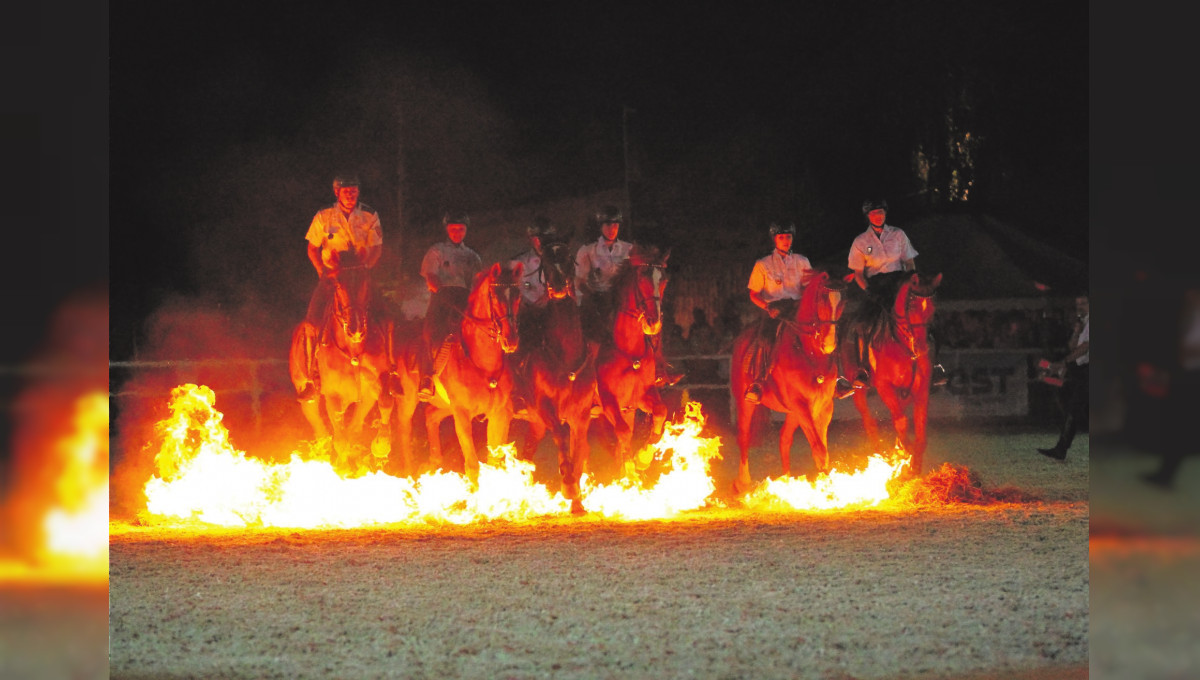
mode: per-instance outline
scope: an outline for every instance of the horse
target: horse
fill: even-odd
[[[289,359],[289,373],[300,400],[301,410],[317,438],[328,437],[332,431],[335,467],[355,472],[367,465],[351,461],[351,450],[358,441],[369,413],[378,407],[379,427],[370,448],[377,458],[385,459],[390,451],[390,420],[394,404],[387,377],[391,370],[392,323],[388,318],[374,318],[370,309],[371,287],[366,266],[356,263],[352,255],[343,254],[340,266],[332,276],[333,294],[321,327],[316,328],[306,320],[297,325],[293,333]],[[315,344],[312,351],[316,374],[308,376],[306,345]],[[310,378],[317,384],[317,395],[308,399],[303,393]],[[323,403],[325,416],[320,411]]]
[[[752,325],[739,334],[734,343],[731,367],[731,397],[737,405],[738,443],[740,454],[739,472],[734,484],[735,493],[742,494],[751,488],[748,458],[753,417],[760,405],[787,415],[780,432],[779,447],[784,475],[791,475],[790,454],[796,428],[803,428],[818,475],[829,470],[827,435],[833,412],[834,392],[838,371],[835,351],[837,347],[837,324],[844,308],[843,292],[846,281],[821,271],[810,275],[796,304],[794,317],[780,320],[771,363],[764,382],[761,404],[754,404],[742,398],[754,378],[753,368],[748,365],[748,353],[759,329]]]
[[[472,419],[481,416],[487,419],[487,446],[493,448],[506,444],[513,413],[511,399],[513,376],[507,357],[519,347],[517,316],[520,301],[519,284],[523,268],[520,264],[508,270],[497,263],[475,276],[465,310],[459,310],[462,318],[457,340],[450,344],[445,366],[434,378],[435,393],[426,406],[425,417],[430,451],[429,464],[436,469],[442,465],[440,423],[452,415],[464,459],[464,472],[472,482],[477,482],[480,462],[472,435]],[[396,347],[397,378],[400,383],[398,435],[405,472],[413,471],[411,444],[412,419],[418,403],[418,352],[423,351],[420,333],[407,326],[397,326]]]
[[[873,322],[865,338],[872,385],[890,413],[898,442],[911,457],[907,474],[915,477],[921,475],[926,444],[926,426],[932,367],[928,332],[935,310],[934,295],[942,280],[941,272],[930,279],[913,272],[895,272],[872,277],[872,286],[878,278],[881,289],[888,292],[895,285],[895,295],[884,294],[882,305],[868,297],[863,303],[866,307],[862,316]],[[853,399],[872,445],[884,448],[878,426],[868,407],[867,390],[859,389],[854,392]],[[858,351],[853,346],[843,351]]]
[[[559,468],[565,497],[571,500],[573,514],[583,513],[580,497],[580,478],[585,472],[590,450],[587,436],[596,389],[596,359],[600,345],[585,339],[579,310],[574,296],[574,261],[566,242],[549,242],[542,245],[541,268],[549,299],[539,314],[538,335],[534,337],[523,329],[525,358],[521,378],[527,382],[532,399],[527,417],[531,429],[523,456],[529,458],[548,430],[552,433],[558,452]]]
[[[628,259],[614,277],[611,291],[614,311],[611,334],[600,349],[597,361],[597,386],[604,417],[613,426],[617,440],[617,458],[627,479],[636,480],[638,471],[649,466],[650,460],[633,460],[629,451],[636,412],[640,410],[652,415],[654,436],[661,435],[666,417],[666,407],[655,384],[656,372],[652,336],[662,333],[662,298],[668,279],[666,267],[670,252],[669,248],[664,254],[654,247],[635,245]]]

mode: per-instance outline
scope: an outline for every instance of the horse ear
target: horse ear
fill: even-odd
[[[662,262],[664,266],[669,259],[670,255],[671,255],[672,247],[668,247],[665,252],[662,258]]]
[[[520,279],[523,277],[524,269],[524,263],[519,261],[514,263],[512,271],[514,275],[515,279]]]
[[[502,271],[501,263],[495,262],[491,268],[489,275],[491,278],[495,279],[499,277]]]
[[[936,288],[941,284],[943,274],[940,271],[934,278],[931,284],[931,288]]]
[[[842,279],[844,282],[849,283],[855,280],[855,274],[853,271],[843,276]]]

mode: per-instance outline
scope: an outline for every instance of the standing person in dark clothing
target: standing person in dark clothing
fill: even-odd
[[[1065,368],[1066,376],[1063,386],[1064,419],[1058,440],[1054,447],[1037,449],[1042,455],[1061,461],[1065,459],[1080,423],[1086,420],[1088,414],[1089,398],[1089,357],[1090,319],[1089,300],[1086,294],[1076,298],[1076,321],[1072,335],[1068,345],[1070,349],[1060,362],[1051,366],[1059,373]]]
[[[1161,456],[1158,469],[1139,475],[1144,482],[1166,490],[1172,489],[1185,455],[1189,454],[1190,426],[1198,411],[1200,402],[1200,285],[1193,285],[1183,292],[1180,306],[1179,325],[1174,331],[1178,341],[1178,353],[1165,356],[1167,366],[1160,366],[1148,361],[1138,362],[1138,376],[1146,378],[1139,388],[1158,396],[1162,402],[1161,407],[1166,419],[1164,437],[1160,439],[1157,453]]]

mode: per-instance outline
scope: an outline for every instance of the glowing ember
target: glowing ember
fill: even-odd
[[[171,519],[229,526],[347,527],[386,523],[440,521],[460,524],[494,519],[517,520],[569,513],[569,500],[533,481],[534,464],[518,460],[511,444],[490,452],[497,465],[481,464],[477,487],[457,473],[431,472],[414,479],[393,477],[377,472],[353,478],[340,477],[327,460],[306,460],[295,452],[287,464],[270,464],[249,458],[231,445],[211,388],[189,384],[173,389],[170,407],[172,415],[155,428],[162,440],[154,461],[159,472],[146,483],[147,518]],[[638,453],[640,460],[662,459],[665,470],[651,489],[627,482],[596,486],[585,477],[581,484],[585,509],[607,516],[634,519],[663,517],[702,506],[714,489],[706,464],[719,456],[719,439],[698,436],[704,424],[699,403],[689,403],[683,423],[668,424],[659,443]]]
[[[889,483],[898,477],[909,463],[909,457],[899,448],[890,456],[874,455],[869,458],[866,468],[853,472],[844,472],[834,469],[811,482],[804,478],[767,479],[745,496],[744,502],[748,507],[758,509],[782,509],[825,510],[845,508],[862,508],[876,506],[890,498]]]
[[[720,437],[707,438],[699,436],[705,422],[698,402],[688,402],[685,407],[685,417],[683,423],[667,423],[659,443],[648,446],[638,453],[638,458],[644,462],[652,458],[664,460],[666,470],[652,487],[647,489],[626,481],[610,485],[592,486],[585,475],[581,482],[584,508],[611,517],[627,519],[646,519],[667,517],[703,506],[716,487],[708,471],[709,462],[720,459]]]

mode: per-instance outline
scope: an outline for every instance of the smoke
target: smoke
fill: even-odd
[[[8,473],[8,493],[0,486],[0,557],[8,555],[23,561],[36,562],[38,552],[46,544],[42,520],[49,509],[67,507],[82,501],[76,487],[61,484],[70,463],[69,452],[62,451],[61,441],[72,433],[77,407],[81,399],[89,395],[102,395],[107,391],[108,319],[107,283],[75,291],[61,303],[51,318],[42,347],[20,368],[26,377],[12,405],[14,431]],[[107,435],[95,464],[106,476],[108,463]],[[96,530],[107,532],[107,526]]]
[[[114,518],[130,519],[145,506],[143,487],[154,473],[155,424],[166,417],[170,392],[177,385],[191,383],[209,386],[217,395],[217,408],[223,413],[234,444],[249,454],[271,460],[285,459],[301,443],[311,438],[311,432],[300,412],[288,374],[287,362],[292,330],[301,319],[287,318],[266,301],[248,291],[236,308],[207,297],[174,296],[163,303],[144,323],[145,343],[132,361],[114,364],[113,409],[116,430],[111,512]]]

